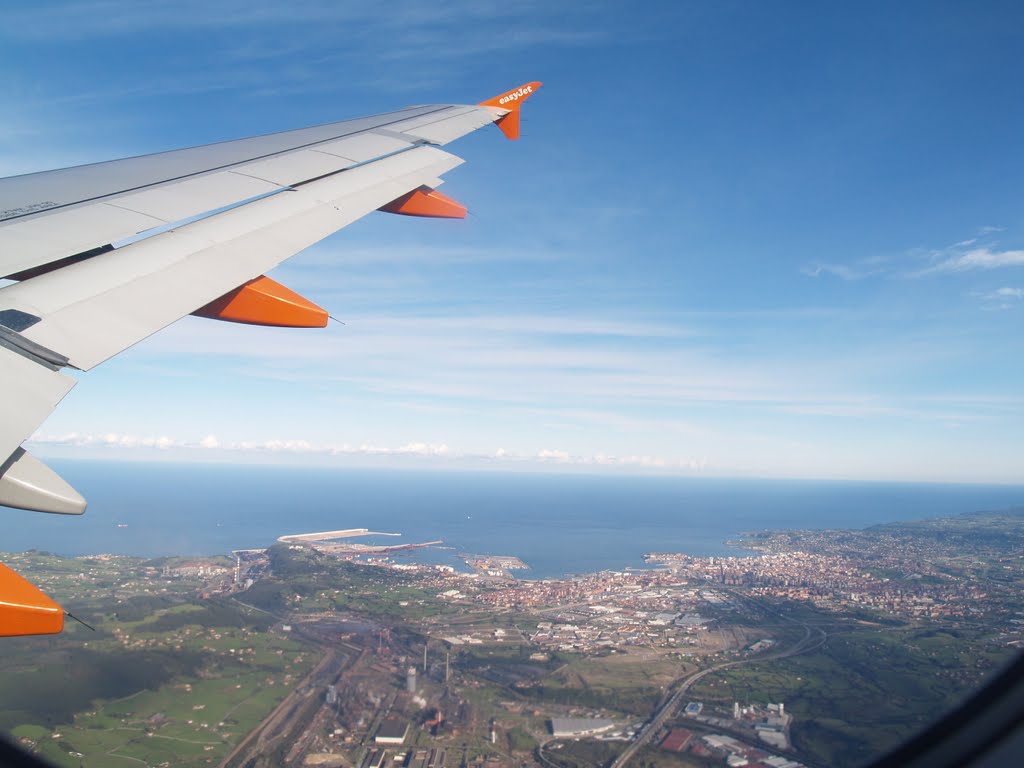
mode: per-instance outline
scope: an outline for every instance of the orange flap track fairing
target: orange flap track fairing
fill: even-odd
[[[51,634],[57,634],[63,630],[65,613],[63,608],[28,581],[5,565],[0,564],[0,637]]]
[[[192,313],[196,316],[245,324],[280,327],[307,328],[321,328],[327,325],[329,317],[325,310],[284,286],[265,276],[261,276],[242,285]]]
[[[467,208],[454,200],[426,186],[422,186],[381,207],[380,211],[404,215],[431,218],[466,218]]]
[[[520,137],[520,110],[523,102],[531,95],[542,86],[542,82],[534,81],[502,94],[479,104],[481,106],[508,110],[508,112],[496,120],[496,124],[508,139],[514,140]]]

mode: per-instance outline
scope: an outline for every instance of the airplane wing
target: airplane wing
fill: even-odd
[[[82,514],[87,502],[61,478],[21,446],[77,382],[64,369],[88,370],[188,314],[235,322],[294,327],[321,327],[327,324],[327,312],[263,275],[284,260],[373,211],[442,218],[464,218],[467,209],[436,191],[442,175],[463,161],[439,147],[493,122],[511,139],[518,138],[520,106],[541,84],[532,82],[477,105],[422,105],[380,115],[199,147],[0,179],[0,277],[14,282],[0,288],[0,506],[67,514]],[[0,614],[3,608],[4,579],[0,577]],[[0,636],[8,623],[0,616]]]

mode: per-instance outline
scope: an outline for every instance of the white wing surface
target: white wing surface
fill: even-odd
[[[60,369],[87,370],[190,313],[238,322],[309,327],[326,323],[326,312],[261,275],[279,263],[375,209],[421,216],[454,217],[465,215],[465,208],[434,191],[443,175],[463,161],[437,147],[493,122],[510,138],[518,137],[518,108],[540,83],[532,83],[478,105],[432,105],[281,133],[91,165],[0,179],[0,276],[15,281],[0,290],[0,505],[64,513],[84,512],[85,500],[20,447],[76,382]]]

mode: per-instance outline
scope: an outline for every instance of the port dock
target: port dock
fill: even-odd
[[[277,541],[281,543],[288,543],[318,541],[327,541],[336,539],[349,538],[363,536],[400,536],[400,533],[393,533],[377,532],[364,528],[353,528],[340,530],[299,534],[290,534],[279,537]]]

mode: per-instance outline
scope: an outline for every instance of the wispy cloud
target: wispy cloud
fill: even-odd
[[[615,39],[603,17],[576,6],[555,7],[537,2],[504,3],[439,0],[426,6],[414,0],[396,0],[384,6],[329,0],[284,4],[271,0],[226,0],[212,4],[201,0],[94,0],[90,1],[28,4],[6,10],[0,30],[0,60],[6,51],[11,59],[4,90],[25,106],[60,113],[49,119],[67,120],[67,113],[96,115],[97,105],[110,105],[120,114],[125,106],[178,96],[187,104],[204,95],[227,93],[238,99],[280,96],[394,92],[427,94],[449,84],[462,72],[465,59],[542,47],[575,49]],[[32,55],[45,46],[58,46],[82,57],[97,45],[130,47],[133,66],[126,68],[91,59],[89,66],[27,75],[13,63],[22,58],[21,49]],[[408,99],[418,104],[437,99],[436,95]]]
[[[1022,299],[1024,299],[1024,288],[1014,287],[1002,287],[989,291],[979,291],[971,294],[980,300],[986,309],[995,310],[1009,310],[1019,306]]]
[[[962,240],[945,247],[925,250],[915,249],[898,257],[873,256],[848,263],[816,262],[801,267],[801,273],[811,277],[833,276],[848,281],[856,281],[871,277],[884,276],[896,278],[915,278],[933,275],[985,270],[1024,265],[1024,250],[1000,248],[991,236],[1004,230],[996,227],[981,227],[976,236]],[[919,266],[922,260],[928,262],[926,267]]]
[[[988,270],[1016,266],[1024,266],[1024,250],[995,250],[989,247],[972,248],[964,252],[957,253],[954,245],[953,252],[946,255],[937,263],[916,273],[919,276],[942,273],[954,273],[975,270]]]
[[[883,255],[873,255],[861,258],[847,264],[831,262],[815,262],[801,267],[800,272],[810,277],[833,276],[849,281],[855,281],[875,276],[888,274],[892,272],[894,268],[891,257]]]
[[[811,277],[820,277],[824,275],[831,275],[849,281],[860,280],[872,276],[880,274],[883,270],[876,268],[866,268],[860,265],[852,265],[821,263],[816,263],[802,268],[800,272]]]
[[[1019,299],[1024,298],[1024,289],[1012,287],[1003,287],[998,289],[990,294],[1003,299]]]
[[[200,0],[159,0],[143,3],[126,0],[95,0],[91,2],[67,2],[9,10],[0,37],[15,40],[91,40],[135,36],[178,30],[194,33],[230,30],[237,41],[225,54],[233,59],[272,59],[317,52],[331,42],[336,50],[340,32],[349,49],[364,48],[358,44],[370,40],[390,43],[382,48],[388,55],[403,58],[429,50],[438,56],[463,56],[488,51],[541,45],[589,43],[608,34],[581,9],[556,9],[543,3],[460,2],[456,0],[438,0],[427,7],[414,0],[394,0],[385,7],[332,0],[308,0],[296,5],[267,0],[223,0],[213,4]],[[577,20],[573,25],[552,23],[569,17]],[[307,40],[304,48],[298,44],[298,32]],[[530,24],[508,23],[529,17]]]
[[[934,397],[926,402],[907,395],[889,382],[962,357],[948,340],[909,345],[906,340],[818,350],[813,359],[804,359],[800,349],[786,356],[779,349],[753,356],[748,349],[739,357],[715,352],[716,333],[706,328],[696,334],[683,326],[613,317],[479,314],[463,315],[354,316],[347,326],[319,333],[250,328],[192,320],[174,326],[128,354],[131,365],[148,365],[154,356],[188,366],[188,360],[204,357],[203,367],[226,367],[229,376],[317,390],[328,408],[349,411],[355,403],[385,402],[409,412],[411,418],[455,425],[500,421],[508,433],[525,424],[543,435],[551,429],[577,436],[574,448],[615,434],[620,441],[609,446],[621,450],[661,450],[676,439],[701,446],[716,429],[715,418],[737,408],[757,419],[793,414],[831,421],[946,425],[995,421],[1002,417],[983,396]],[[1003,410],[1016,411],[1020,403],[1009,403]]]
[[[684,327],[614,318],[532,315],[441,315],[407,314],[401,317],[351,316],[343,330],[313,335],[261,330],[257,345],[251,329],[188,322],[174,326],[131,353],[135,359],[180,354],[234,358],[247,375],[283,380],[353,385],[366,392],[463,399],[476,403],[580,405],[589,402],[615,401],[621,405],[654,400],[678,404],[689,401],[788,401],[794,396],[790,386],[801,377],[758,367],[755,363],[718,361],[697,348],[676,347],[669,354],[666,345],[687,345],[696,335]],[[823,377],[820,364],[814,367],[819,381]],[[310,365],[295,366],[300,359]]]

